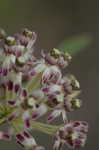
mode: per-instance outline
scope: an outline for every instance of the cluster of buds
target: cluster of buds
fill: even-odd
[[[53,136],[55,140],[55,143],[52,150],[60,150],[64,144],[71,148],[77,148],[85,145],[86,138],[88,130],[88,124],[83,121],[69,121],[67,117],[67,112],[71,112],[81,107],[81,101],[78,97],[80,93],[80,87],[79,83],[75,77],[70,74],[62,75],[61,69],[67,67],[71,60],[71,56],[67,53],[62,52],[57,49],[50,50],[47,54],[42,51],[41,54],[41,59],[37,59],[34,55],[34,46],[36,39],[36,34],[28,29],[23,29],[22,31],[12,36],[7,36],[3,30],[0,31],[0,92],[0,123],[8,123],[9,127],[7,133],[0,131],[0,139],[11,139],[12,135],[16,137],[16,141],[23,147],[27,148],[29,150],[41,150],[45,149],[41,146],[38,146],[35,140],[29,132],[33,129],[39,130],[43,132]],[[58,126],[54,125],[51,125],[51,121],[60,116],[62,116],[63,124]],[[37,120],[45,115],[45,114],[49,114],[46,119],[47,123],[40,122]]]

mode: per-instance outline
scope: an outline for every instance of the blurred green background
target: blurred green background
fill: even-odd
[[[0,0],[0,27],[4,28],[10,35],[21,30],[19,29],[26,27],[36,32],[38,36],[36,47],[36,54],[39,55],[40,50],[43,49],[47,50],[54,47],[58,47],[64,40],[69,39],[83,34],[92,37],[92,40],[89,46],[88,46],[74,56],[73,60],[68,69],[72,73],[77,76],[81,84],[82,91],[81,98],[83,101],[83,107],[75,112],[70,114],[70,117],[75,120],[85,120],[89,122],[89,131],[88,140],[86,146],[82,149],[87,150],[99,149],[99,91],[99,35],[99,1],[97,0],[40,0]],[[52,141],[50,137],[34,131],[33,133],[38,143],[45,146],[46,150],[50,150],[52,146]],[[22,148],[15,144],[14,140],[10,142],[0,141],[0,150],[8,150],[6,149],[14,150],[18,150]],[[67,148],[65,146],[64,150]]]

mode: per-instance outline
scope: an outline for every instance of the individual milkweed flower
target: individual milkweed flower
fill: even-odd
[[[42,78],[42,84],[45,85],[47,84],[48,85],[52,83],[56,83],[61,79],[62,75],[58,67],[56,66],[50,66],[46,69],[45,70],[43,73]]]
[[[71,112],[69,111],[73,111],[79,108],[80,108],[82,103],[80,99],[74,98],[73,99],[69,98],[68,99],[64,99],[64,109],[65,107],[66,111]]]
[[[23,29],[21,33],[18,33],[14,35],[14,36],[16,40],[20,45],[24,45],[26,47],[31,48],[35,42],[36,40],[36,34],[33,32],[25,28],[26,29]]]
[[[4,50],[6,54],[14,54],[12,55],[16,56],[17,59],[19,57],[22,56],[22,54],[25,50],[25,47],[21,45],[15,45],[9,46],[5,45]]]
[[[17,143],[24,147],[26,147],[33,150],[44,150],[44,148],[40,146],[37,145],[35,139],[28,133],[30,132],[24,131],[21,133],[16,134]]]
[[[44,115],[48,112],[48,107],[44,104],[39,104],[41,105],[37,105],[36,113],[33,113],[32,118],[32,119],[36,119]]]
[[[34,67],[32,71],[33,71],[38,74],[39,73],[45,71],[47,68],[46,64],[41,60],[42,61],[38,61],[36,66]]]
[[[70,148],[77,148],[82,147],[86,144],[85,143],[87,136],[88,128],[88,124],[86,122],[82,121],[74,121],[76,122],[72,122],[65,125],[64,127],[60,128],[58,132],[56,133],[55,138],[55,143],[53,147],[53,150],[60,150],[63,146],[65,144]]]
[[[5,59],[5,60],[2,65],[2,74],[3,76],[7,76],[7,75],[11,69],[12,68],[12,64],[16,63],[15,62],[15,56],[11,55],[10,56],[6,56]]]
[[[55,49],[50,50],[48,54],[44,54],[42,51],[42,55],[48,64],[54,65],[58,65],[59,67],[63,67],[63,68],[67,66],[71,59],[71,56],[67,53],[61,52],[57,49],[53,48]]]
[[[47,95],[54,94],[60,94],[62,91],[62,87],[60,85],[56,84],[52,84],[42,89],[46,94],[47,92]]]
[[[66,123],[68,122],[67,115],[67,111],[64,106],[64,102],[60,102],[60,103],[56,101],[58,100],[54,99],[54,102],[50,103],[51,102],[46,103],[50,106],[53,107],[52,112],[48,115],[47,120],[49,122],[53,121],[55,118],[60,116],[61,114],[62,116],[63,122]]]
[[[21,85],[22,87],[22,73],[21,72],[17,73],[16,73],[12,71],[7,75],[7,78],[4,82],[6,86],[5,92],[6,94],[6,98],[9,99],[17,99],[15,98],[19,96],[17,95],[20,90],[21,93],[21,87],[22,89]]]
[[[40,89],[36,90],[35,89],[32,93],[32,97],[34,97],[36,99],[41,101],[42,99],[42,102],[45,98],[44,92]]]

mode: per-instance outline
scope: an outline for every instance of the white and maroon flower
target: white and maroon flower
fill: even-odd
[[[74,121],[76,122],[72,122],[65,125],[65,126],[60,128],[58,132],[56,133],[54,137],[55,139],[55,143],[53,147],[53,150],[60,150],[63,146],[65,144],[70,148],[76,148],[83,147],[85,144],[87,136],[88,128],[88,124],[86,122],[82,121]]]
[[[25,28],[24,30],[23,28],[23,31],[14,35],[14,36],[16,40],[19,44],[24,46],[30,48],[32,47],[36,40],[36,36],[35,32],[29,31],[29,30]]]
[[[49,122],[53,121],[53,120],[57,118],[55,117],[60,117],[58,116],[62,115],[63,122],[66,123],[68,122],[67,116],[67,112],[64,108],[62,104],[60,104],[56,105],[56,106],[50,114],[48,115],[47,120]]]
[[[24,122],[24,124],[26,128],[30,128],[30,120],[31,118],[29,110],[28,110],[24,111],[24,112],[22,116],[22,118]]]
[[[22,146],[24,147],[31,148],[35,147],[37,145],[35,140],[27,131],[23,131],[23,132],[16,135],[16,137],[17,143],[18,143]]]
[[[68,66],[68,65],[71,60],[71,56],[67,53],[62,52],[57,49],[53,48],[55,49],[50,50],[48,54],[44,54],[42,51],[42,55],[46,62],[51,65],[56,65],[63,68],[67,66]]]
[[[32,118],[33,120],[38,119],[38,118],[43,116],[44,115],[48,112],[48,108],[46,104],[40,103],[42,104],[37,104],[36,106],[35,113],[32,114]]]
[[[73,99],[69,98],[65,98],[64,101],[64,107],[67,112],[70,112],[75,110],[79,108],[80,108],[82,103],[80,99],[74,98]]]
[[[30,132],[24,131],[23,132],[16,135],[16,139],[18,144],[19,144],[23,147],[25,147],[32,150],[44,150],[44,147],[40,146],[38,146],[35,140],[29,133]]]
[[[57,66],[50,66],[43,72],[42,79],[42,85],[50,85],[48,84],[54,83],[54,84],[59,82],[62,76],[61,72]]]
[[[8,74],[11,70],[13,64],[15,64],[15,61],[16,59],[14,55],[9,55],[11,56],[7,56],[3,59],[6,60],[2,62],[2,66],[1,69],[2,67],[2,72],[1,72],[3,76],[7,76]]]

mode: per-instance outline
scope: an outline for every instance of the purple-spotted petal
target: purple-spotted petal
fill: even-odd
[[[13,100],[9,100],[7,103],[12,106],[14,106],[16,103],[17,102]]]
[[[21,134],[17,134],[16,137],[18,141],[23,142],[25,139],[23,135]]]
[[[40,114],[36,114],[38,113],[32,115],[32,119],[36,119],[40,117]]]
[[[62,111],[60,110],[55,110],[48,116],[47,121],[52,121],[53,120],[60,115]]]
[[[30,119],[25,119],[24,121],[26,128],[30,128]]]
[[[9,80],[7,84],[8,88],[9,91],[13,90],[13,82]]]
[[[18,90],[19,92],[20,86],[19,84],[15,84],[15,85],[14,89],[17,94]]]

